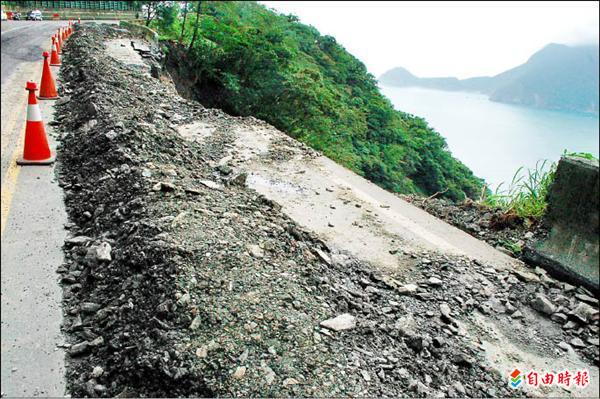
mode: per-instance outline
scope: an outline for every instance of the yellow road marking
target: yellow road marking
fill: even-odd
[[[6,126],[6,125],[2,128],[3,132],[6,132],[5,136],[2,141],[1,147],[1,151],[3,154],[5,150],[11,141],[10,139],[13,131],[20,115],[17,114],[14,118],[10,119],[8,123],[10,127]]]
[[[24,114],[26,109],[26,106],[20,109],[20,112],[16,112],[14,117],[9,123],[11,124],[10,128],[6,127],[3,129],[6,134],[5,139],[10,138],[14,138],[15,147],[11,155],[7,169],[2,184],[1,190],[0,221],[0,236],[3,236],[12,202],[12,198],[16,187],[18,176],[21,168],[16,163],[16,161],[22,151],[22,128],[18,129],[15,129],[16,124]],[[4,145],[1,152],[4,152],[6,145]],[[13,133],[14,130],[16,134]]]
[[[14,193],[16,186],[18,176],[20,172],[20,167],[15,163],[22,149],[21,143],[17,143],[11,157],[9,166],[5,175],[4,182],[2,185],[1,191],[0,236],[3,236]]]

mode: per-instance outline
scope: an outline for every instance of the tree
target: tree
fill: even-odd
[[[146,21],[145,24],[147,27],[156,16],[158,7],[165,1],[136,1],[134,3],[137,9],[138,7],[142,12]]]
[[[185,29],[185,27],[188,11],[188,1],[185,1],[183,18],[181,31],[179,39],[180,44],[182,42]]]
[[[194,31],[190,44],[188,48],[188,53],[192,49],[197,36],[198,27],[200,22],[200,18],[199,18],[201,10],[201,1],[197,1],[196,12],[196,20],[195,22]]]
[[[179,5],[177,2],[167,1],[163,2],[157,6],[156,15],[157,25],[160,30],[168,34],[172,35],[176,34],[175,29],[175,22],[177,21],[179,13]]]

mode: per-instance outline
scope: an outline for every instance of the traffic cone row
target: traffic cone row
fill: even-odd
[[[54,155],[51,151],[49,146],[44,124],[37,100],[37,99],[44,100],[56,99],[59,97],[57,92],[55,83],[50,66],[61,66],[60,55],[63,43],[72,33],[72,21],[69,21],[68,27],[59,28],[56,34],[51,37],[52,42],[51,53],[44,51],[42,55],[44,59],[38,98],[35,94],[38,88],[35,82],[28,81],[25,88],[28,92],[28,105],[23,156],[17,160],[17,164],[22,165],[48,165],[53,163],[55,159]]]

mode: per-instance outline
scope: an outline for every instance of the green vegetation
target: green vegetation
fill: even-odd
[[[496,208],[497,207],[503,209],[507,213],[511,212],[523,218],[531,218],[538,219],[542,217],[547,207],[546,196],[550,185],[553,179],[556,168],[555,162],[548,166],[548,162],[545,160],[537,163],[535,169],[525,171],[523,167],[519,168],[514,175],[512,181],[505,190],[503,187],[505,183],[501,183],[491,195],[484,194],[481,202],[485,205]]]
[[[479,202],[492,208],[501,208],[507,213],[513,213],[523,218],[536,219],[540,219],[545,212],[547,205],[546,197],[550,186],[553,181],[557,165],[556,163],[548,164],[548,160],[538,161],[534,170],[526,170],[522,167],[517,170],[507,188],[503,188],[504,183],[500,184],[492,194],[485,190]],[[599,160],[590,153],[576,152],[570,152],[564,150],[562,156],[574,156],[597,161]],[[516,253],[513,247],[505,245],[509,249]]]
[[[585,159],[599,161],[598,158],[597,158],[590,153],[580,152],[570,152],[570,153],[565,150],[563,154],[563,156],[571,156],[580,157]]]
[[[169,2],[163,2],[157,8],[157,17],[149,24],[177,48],[187,50],[186,66],[193,70],[194,92],[206,106],[223,108],[229,114],[258,117],[392,192],[430,194],[442,191],[447,198],[461,200],[466,196],[474,198],[482,191],[483,181],[475,177],[469,169],[449,153],[445,139],[422,119],[393,109],[392,103],[379,92],[376,79],[368,73],[363,63],[351,55],[332,36],[322,36],[314,27],[301,24],[294,15],[280,15],[254,2],[187,2],[187,8],[174,10]]]
[[[512,252],[514,255],[519,256],[522,252],[522,245],[517,242],[510,240],[500,240],[499,243],[505,248]]]

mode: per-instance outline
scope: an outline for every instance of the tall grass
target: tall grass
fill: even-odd
[[[553,180],[556,168],[556,163],[550,163],[546,160],[536,162],[535,168],[526,170],[521,166],[514,175],[509,185],[505,188],[502,182],[491,195],[484,191],[480,202],[490,207],[498,207],[502,209],[507,213],[513,213],[523,218],[529,218],[538,219],[542,217],[547,207],[546,197],[550,185]]]

